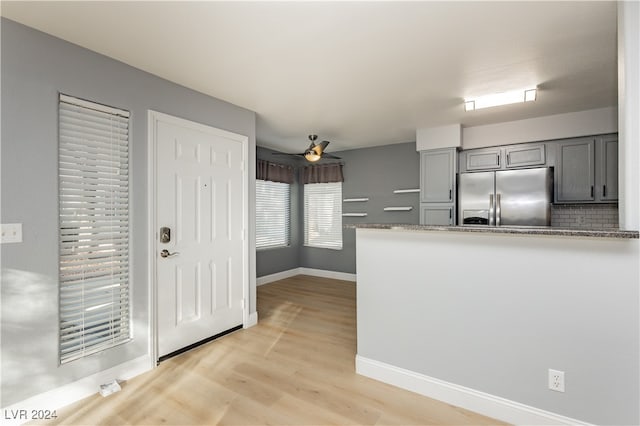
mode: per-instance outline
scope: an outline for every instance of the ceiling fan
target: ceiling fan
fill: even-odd
[[[312,162],[316,162],[323,158],[340,159],[340,157],[335,156],[331,154],[326,153],[325,150],[330,142],[328,141],[323,141],[318,144],[315,143],[318,137],[317,135],[313,134],[308,136],[308,137],[311,142],[310,146],[306,149],[304,153],[297,153],[293,154],[283,153],[274,153],[274,155],[279,155],[300,156],[304,157],[307,161]]]

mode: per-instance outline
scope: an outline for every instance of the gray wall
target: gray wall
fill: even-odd
[[[151,109],[249,136],[249,164],[255,165],[255,113],[190,90],[95,53],[2,18],[1,32],[2,138],[1,154],[1,223],[23,223],[23,243],[2,245],[2,272],[2,341],[2,407],[147,354],[149,325],[148,318],[147,264],[149,257],[147,250],[147,111]],[[131,152],[132,254],[133,342],[62,366],[58,366],[58,294],[57,111],[58,92],[129,110],[132,118]],[[250,230],[250,277],[255,271],[254,226]],[[255,281],[250,302],[251,312],[255,311]],[[255,202],[251,201],[249,222],[253,224]],[[250,182],[255,178],[255,167],[250,167]],[[250,185],[250,201],[255,198],[254,186]]]
[[[400,223],[419,224],[419,193],[393,194],[394,189],[419,188],[419,154],[416,150],[415,142],[405,143],[337,152],[333,153],[342,158],[344,169],[343,198],[368,197],[370,201],[361,203],[343,203],[343,212],[366,212],[369,216],[360,218],[344,217],[343,224],[356,223]],[[300,266],[304,267],[350,273],[356,273],[355,229],[343,229],[343,250],[322,249],[300,246]],[[410,212],[386,212],[382,209],[387,206],[413,206]],[[300,187],[300,199],[303,200],[303,185]],[[303,219],[302,209],[299,220]]]
[[[291,224],[290,245],[287,247],[279,248],[261,249],[256,251],[256,266],[257,276],[260,277],[297,268],[300,266],[300,247],[303,243],[302,238],[302,223],[300,219],[303,211],[303,207],[301,201],[302,194],[299,190],[299,176],[298,169],[305,160],[299,161],[293,157],[272,155],[275,151],[262,147],[257,147],[257,158],[260,159],[283,164],[290,164],[296,168],[295,174],[295,181],[291,186],[291,203],[290,218]]]

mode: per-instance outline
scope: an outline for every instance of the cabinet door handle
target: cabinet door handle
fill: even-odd
[[[592,184],[591,189],[591,198],[595,197],[594,196],[594,187]]]
[[[497,165],[499,168],[500,164],[500,154],[497,154]]]
[[[452,219],[452,208],[449,208],[449,218]]]
[[[449,201],[453,200],[452,199],[452,191],[450,188],[449,193]]]
[[[510,156],[511,155],[507,154],[506,159],[506,165],[509,166],[510,164]]]
[[[606,185],[603,185],[603,197],[606,197]]]

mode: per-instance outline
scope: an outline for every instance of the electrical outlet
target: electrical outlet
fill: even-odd
[[[12,224],[1,224],[0,229],[0,243],[18,243],[22,242],[22,223],[14,223]]]
[[[565,392],[565,379],[564,372],[556,370],[550,369],[548,371],[548,389],[559,392]]]

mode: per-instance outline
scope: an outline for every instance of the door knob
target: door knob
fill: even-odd
[[[180,253],[178,252],[170,253],[167,249],[163,249],[160,253],[160,256],[164,258],[165,258],[177,255]]]

